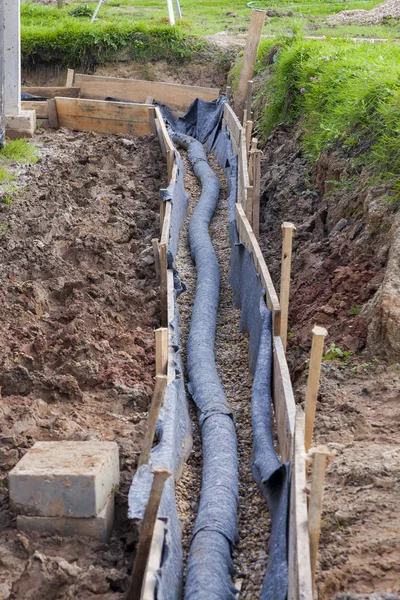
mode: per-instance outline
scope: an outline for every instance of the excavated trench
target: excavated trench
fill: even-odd
[[[218,375],[222,383],[229,405],[232,409],[235,417],[239,465],[239,498],[238,543],[234,554],[235,580],[242,586],[240,597],[249,600],[259,595],[266,567],[269,524],[268,511],[258,487],[252,477],[250,465],[253,444],[251,422],[251,393],[252,379],[248,371],[248,335],[239,332],[240,310],[234,307],[231,288],[228,283],[231,250],[228,228],[227,184],[225,176],[214,159],[209,157],[212,168],[218,175],[220,186],[219,200],[210,227],[210,235],[219,265],[221,282],[215,341],[215,357]],[[184,357],[186,358],[186,348],[193,305],[196,280],[196,269],[190,254],[188,238],[188,225],[201,192],[200,184],[192,172],[185,154],[181,150],[185,165],[185,187],[190,194],[187,220],[181,234],[176,264],[180,276],[188,289],[179,299]],[[178,507],[183,527],[183,549],[187,555],[199,501],[202,472],[202,448],[196,408],[191,401],[191,416],[194,426],[193,451],[185,467],[177,489]]]

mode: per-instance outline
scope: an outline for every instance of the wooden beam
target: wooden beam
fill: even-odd
[[[217,99],[220,94],[219,88],[206,88],[198,86],[194,86],[129,79],[99,76],[93,76],[81,74],[75,74],[75,85],[81,88],[81,96],[84,98],[91,98],[103,100],[108,97],[112,97],[122,101],[145,102],[146,98],[150,96],[155,100],[161,103],[166,104],[173,109],[186,110],[197,97],[207,101],[211,101]]]
[[[168,328],[160,328],[155,330],[156,352],[156,375],[167,375],[168,361]]]
[[[149,410],[146,433],[142,443],[141,454],[138,463],[138,468],[144,464],[147,464],[149,461],[159,415],[160,409],[163,403],[167,384],[167,375],[157,375],[156,378],[155,386]]]
[[[290,460],[290,452],[294,434],[296,409],[293,391],[288,366],[280,337],[275,335],[273,338],[273,400],[280,452],[284,462]]]
[[[165,481],[172,475],[168,469],[160,467],[153,468],[154,477],[149,499],[145,512],[142,524],[142,528],[133,568],[130,588],[128,594],[128,600],[141,600],[143,587],[146,573],[154,530]]]
[[[326,469],[330,461],[333,457],[326,446],[319,446],[312,451],[313,465],[311,486],[308,517],[308,528],[310,543],[310,555],[313,593],[315,597],[316,591],[316,575],[318,551],[320,535],[323,496],[325,475]]]
[[[268,269],[263,256],[259,245],[253,231],[241,205],[236,203],[236,219],[239,237],[240,240],[253,255],[253,259],[256,270],[260,276],[262,285],[266,291],[266,302],[268,307],[272,312],[274,335],[280,335],[280,304]]]
[[[292,236],[295,229],[294,225],[285,221],[282,225],[282,251],[281,274],[280,296],[281,318],[281,335],[283,347],[286,353],[287,340],[288,324],[289,299],[290,293],[291,260],[292,254]]]
[[[171,222],[172,212],[172,205],[170,200],[163,202],[165,208],[164,211],[163,226],[161,236],[161,244],[165,244],[168,247],[169,242]]]
[[[247,91],[248,81],[252,79],[254,73],[254,69],[257,57],[259,45],[261,38],[262,29],[265,21],[266,11],[260,10],[252,10],[250,25],[245,48],[242,66],[240,74],[238,87],[236,92],[235,101],[235,109],[238,114],[242,114],[247,100]]]
[[[231,136],[231,138],[235,145],[233,149],[236,154],[239,147],[242,131],[242,126],[238,118],[232,108],[229,104],[224,104],[224,118]]]
[[[56,102],[59,124],[58,126],[81,131],[93,131],[103,133],[110,133],[118,135],[145,135],[150,133],[149,117],[148,108],[146,105],[115,102],[107,102],[96,100],[73,99],[57,97]]]
[[[289,547],[288,600],[313,600],[308,523],[306,475],[306,457],[304,443],[305,414],[299,405],[296,409],[296,421],[294,439],[293,456],[291,472],[291,507],[289,523]]]
[[[160,281],[160,259],[159,254],[158,239],[153,237],[152,242],[153,252],[155,264],[155,269],[157,282],[159,285]]]
[[[306,420],[305,425],[305,447],[307,453],[312,445],[317,400],[319,388],[320,374],[324,343],[325,338],[328,332],[325,328],[318,326],[314,326],[312,333],[312,343],[306,394],[305,409]]]
[[[36,116],[39,119],[48,119],[49,117],[48,105],[46,101],[22,101],[21,106],[22,110],[35,110]]]
[[[22,93],[26,93],[43,98],[49,98],[62,97],[75,98],[79,97],[80,91],[79,87],[31,87],[23,86],[22,89]]]
[[[75,71],[72,69],[68,68],[67,73],[66,84],[66,88],[72,88],[74,83],[74,79]]]
[[[154,529],[146,572],[144,585],[142,589],[142,595],[141,600],[154,600],[155,598],[157,579],[157,573],[160,568],[162,559],[162,554],[166,531],[165,522],[161,519],[157,519]]]

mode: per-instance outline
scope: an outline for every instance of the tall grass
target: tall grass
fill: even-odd
[[[311,159],[316,159],[322,151],[329,148],[340,147],[353,156],[357,156],[359,163],[374,167],[378,177],[391,181],[400,195],[400,46],[387,43],[373,44],[336,41],[297,40],[293,39],[281,39],[272,67],[272,77],[268,80],[262,93],[265,105],[260,124],[261,130],[266,138],[279,123],[300,123],[302,130],[302,143],[305,151]],[[258,67],[259,72],[271,48],[271,41],[261,45]]]

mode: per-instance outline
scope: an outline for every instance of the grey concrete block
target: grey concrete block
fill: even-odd
[[[37,532],[41,534],[58,535],[65,537],[76,536],[84,536],[97,539],[102,542],[107,542],[111,534],[114,520],[114,493],[109,498],[106,505],[98,516],[90,518],[54,517],[43,517],[20,515],[17,516],[17,529],[28,532]]]
[[[102,510],[115,487],[119,482],[119,458],[118,447],[115,442],[90,441],[83,442],[60,441],[62,442],[37,442],[25,455],[9,474],[10,499],[12,506],[18,513],[31,516],[88,518],[97,516]]]

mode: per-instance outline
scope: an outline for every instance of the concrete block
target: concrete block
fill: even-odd
[[[15,139],[23,137],[33,137],[36,129],[36,112],[33,110],[21,110],[17,115],[6,115],[6,136],[11,139]]]
[[[52,517],[41,517],[21,515],[17,515],[17,529],[28,532],[37,532],[41,534],[58,535],[65,537],[76,536],[84,536],[97,539],[102,542],[107,542],[112,532],[114,517],[114,493],[109,498],[106,505],[98,516],[90,518]]]
[[[10,501],[17,513],[31,516],[88,518],[97,516],[101,512],[119,480],[119,456],[118,447],[115,442],[89,441],[84,442],[63,441],[59,442],[38,442],[30,449],[9,474]]]

